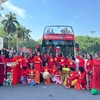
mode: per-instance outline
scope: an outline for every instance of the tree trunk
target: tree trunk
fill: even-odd
[[[16,45],[17,51],[19,49],[18,44],[18,34],[17,36],[17,40],[16,44],[17,46]]]
[[[10,34],[8,34],[8,49],[10,49]]]

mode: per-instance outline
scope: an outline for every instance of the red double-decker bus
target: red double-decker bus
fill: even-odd
[[[53,25],[49,26],[46,26],[44,30],[42,41],[42,52],[46,53],[50,53],[50,52],[54,53],[58,50],[59,52],[65,54],[63,55],[68,56],[70,55],[75,57],[75,46],[76,48],[75,44],[76,45],[74,32],[72,27],[71,26],[61,25]]]

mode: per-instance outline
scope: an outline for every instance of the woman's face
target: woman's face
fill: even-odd
[[[43,53],[41,53],[41,56],[43,56]]]
[[[40,53],[38,51],[37,55],[40,56]]]
[[[70,56],[69,59],[72,60],[72,56]]]
[[[90,55],[87,55],[87,58],[90,59],[91,58]]]
[[[24,57],[27,58],[27,55],[25,53]]]
[[[33,65],[30,65],[30,69],[33,69]]]
[[[58,53],[56,53],[56,57],[58,57]]]
[[[22,52],[21,51],[20,56],[22,56]]]
[[[48,63],[46,63],[46,66],[48,66]]]
[[[12,56],[12,54],[9,54],[10,59]]]
[[[99,59],[99,56],[96,52],[95,54],[95,58],[98,59]]]
[[[30,57],[32,57],[32,54],[30,54]]]

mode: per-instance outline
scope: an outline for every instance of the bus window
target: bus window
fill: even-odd
[[[47,26],[44,31],[44,34],[73,34],[73,30],[72,27],[68,26],[58,26],[60,27],[56,26],[49,26],[51,27]]]

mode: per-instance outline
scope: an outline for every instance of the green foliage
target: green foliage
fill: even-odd
[[[99,51],[100,51],[100,38],[87,36],[76,36],[76,42],[78,42],[80,48],[80,52],[87,53],[93,53]]]
[[[5,36],[6,38],[7,34],[3,29],[3,27],[0,27],[0,37],[4,38]]]
[[[28,48],[32,48],[34,50],[37,43],[37,42],[32,39],[30,39],[26,44],[27,49]]]
[[[40,40],[36,41],[40,46],[42,43],[42,39],[38,39]]]
[[[6,15],[5,15],[7,19],[4,19],[2,22],[2,23],[4,27],[4,31],[7,32],[8,32],[8,34],[14,33],[16,30],[16,25],[20,24],[19,23],[17,20],[16,15],[14,13],[10,12]]]

